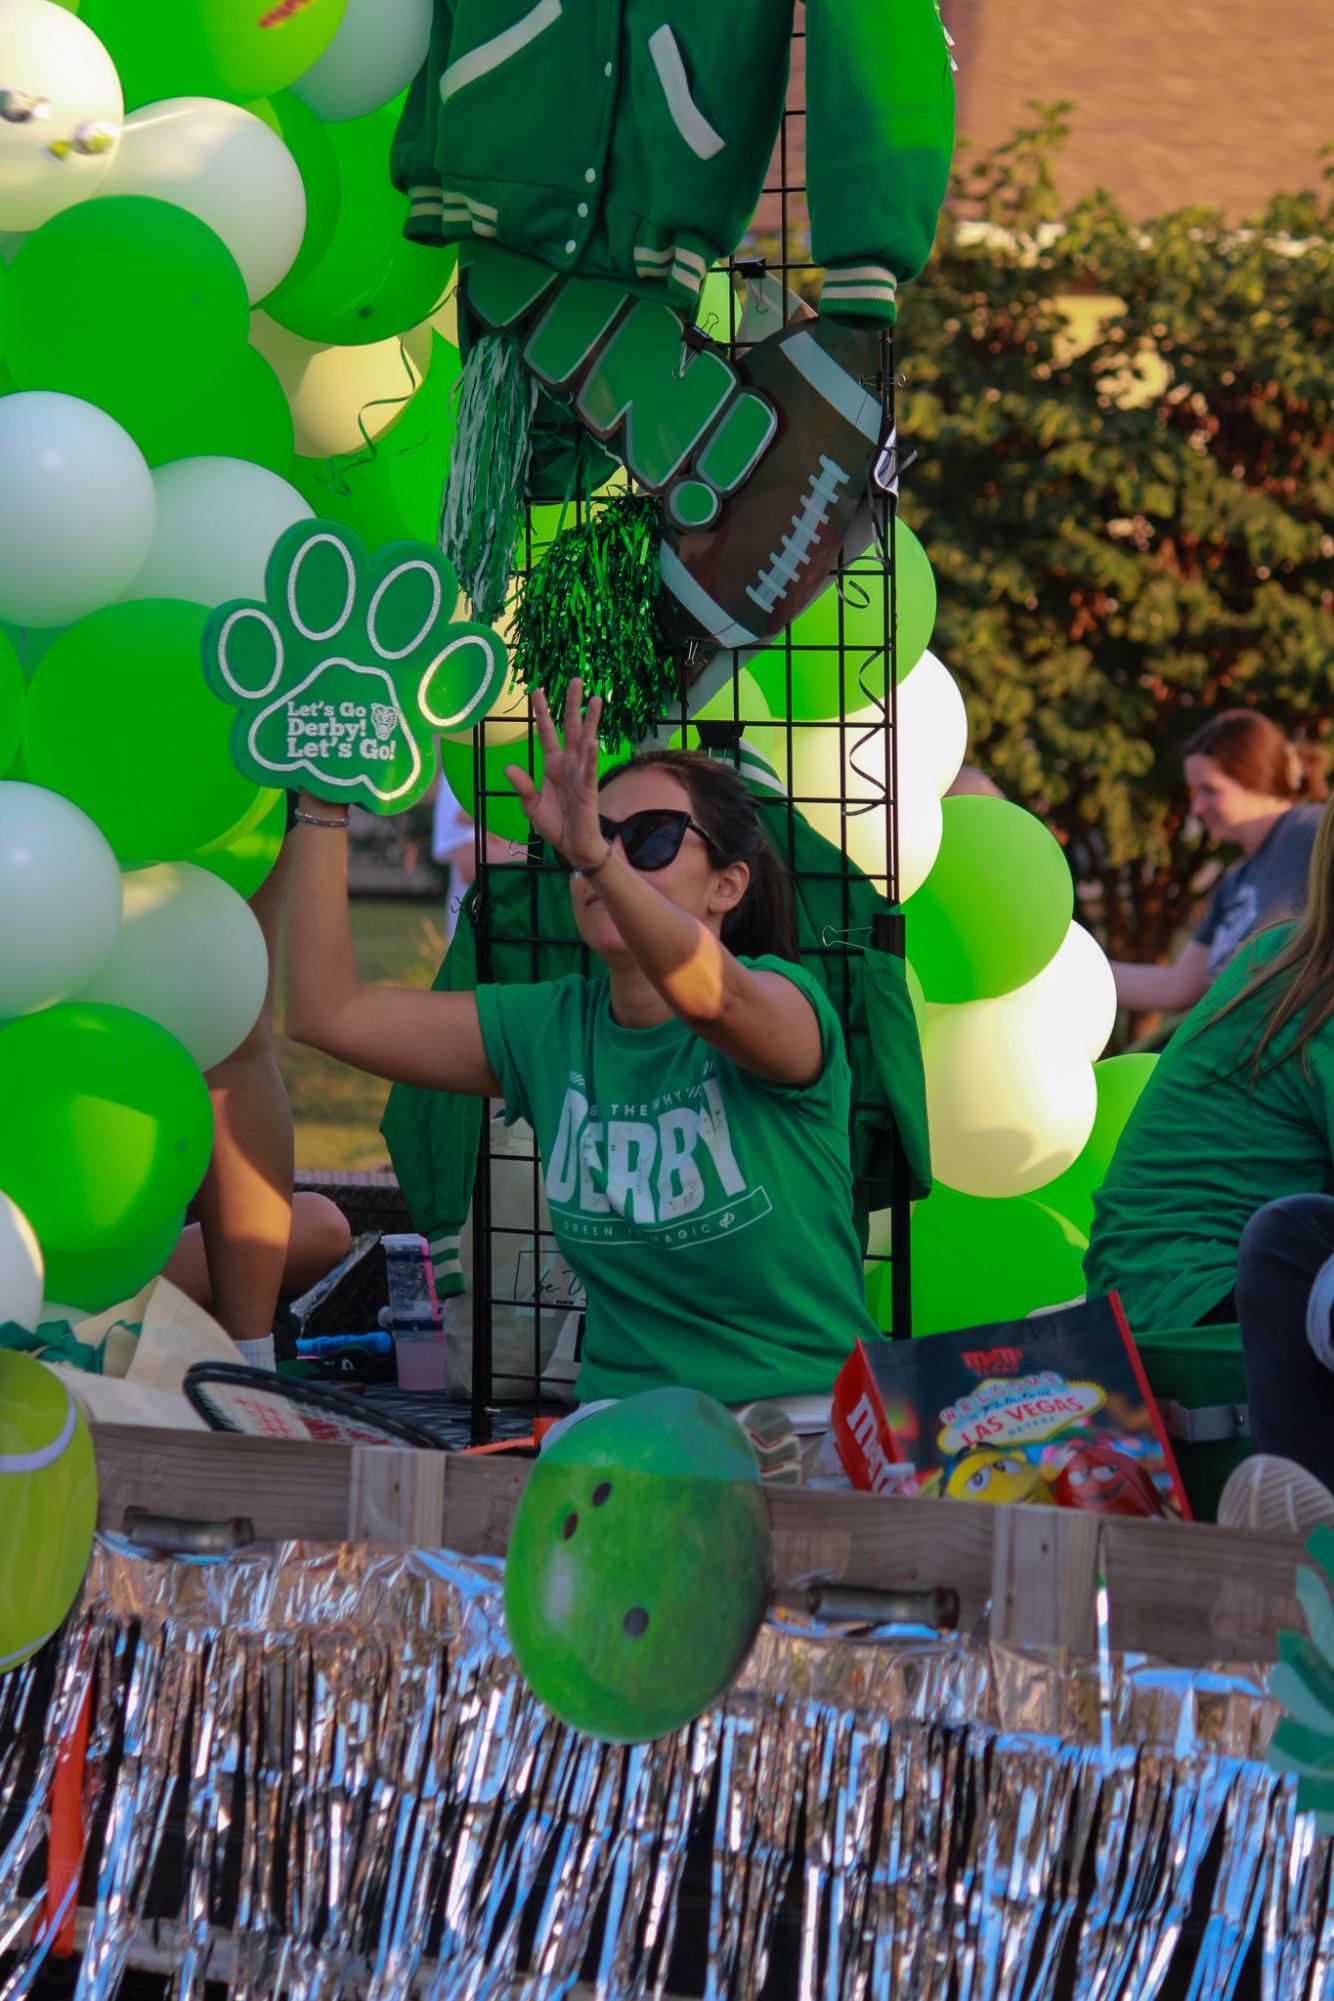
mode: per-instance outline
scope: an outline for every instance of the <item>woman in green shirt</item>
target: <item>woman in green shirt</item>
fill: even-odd
[[[536,1131],[556,1241],[588,1294],[579,1395],[584,1401],[682,1383],[736,1404],[778,1395],[826,1392],[856,1338],[880,1338],[865,1306],[860,1249],[853,1226],[849,1126],[851,1079],[839,1020],[816,980],[795,963],[790,887],[739,777],[712,759],[650,752],[596,782],[598,699],[581,715],[577,680],[565,710],[563,747],[539,693],[534,702],[544,761],[541,789],[516,767],[509,772],[534,831],[571,863],[574,920],[607,976],[453,993],[387,989],[360,982],[353,958],[346,902],[346,847],[339,808],[302,796],[288,925],[288,1032],[347,1062],[386,1078],[448,1091],[500,1097]]]
[[[1334,1249],[1334,1068],[1334,807],[1326,807],[1316,834],[1304,919],[1256,934],[1179,1028],[1158,1062],[1122,1136],[1096,1206],[1084,1269],[1090,1293],[1120,1292],[1132,1330],[1239,1321],[1245,1350],[1253,1437],[1259,1451],[1292,1457],[1328,1482],[1334,1481],[1334,1349],[1330,1337],[1331,1289],[1320,1276]]]

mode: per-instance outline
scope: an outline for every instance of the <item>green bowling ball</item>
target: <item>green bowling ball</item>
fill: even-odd
[[[712,1705],[730,1685],[751,1647],[769,1601],[770,1545],[768,1516],[753,1448],[725,1407],[701,1393],[673,1387],[625,1399],[577,1422],[538,1458],[515,1515],[505,1573],[505,1617],[516,1662],[538,1699],[562,1721],[591,1736],[615,1743],[646,1742],[678,1729]]]

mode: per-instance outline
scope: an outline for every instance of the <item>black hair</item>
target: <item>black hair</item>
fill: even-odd
[[[619,776],[642,770],[661,770],[676,778],[688,793],[692,816],[704,830],[717,865],[745,860],[751,875],[740,902],[723,918],[721,941],[735,954],[750,957],[772,954],[795,962],[799,958],[792,887],[788,872],[765,834],[753,799],[733,765],[699,753],[669,749],[643,751],[601,775],[599,790]]]

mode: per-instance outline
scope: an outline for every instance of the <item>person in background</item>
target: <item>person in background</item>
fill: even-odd
[[[1316,744],[1292,744],[1273,722],[1251,709],[1224,710],[1199,729],[1185,745],[1184,766],[1191,810],[1214,842],[1241,846],[1244,858],[1226,870],[1214,888],[1201,922],[1170,966],[1112,961],[1119,1005],[1131,1012],[1185,1012],[1199,1001],[1245,941],[1267,925],[1301,915],[1321,802],[1328,796],[1324,754]]]
[[[1251,1432],[1258,1455],[1292,1462],[1324,1487],[1334,1485],[1334,941],[1334,807],[1331,803],[1319,819],[1302,922],[1271,927],[1249,940],[1171,1039],[1135,1106],[1094,1204],[1095,1213],[1084,1268],[1090,1295],[1119,1291],[1132,1331],[1239,1323],[1245,1360]],[[1301,1527],[1310,1517],[1293,1512],[1310,1502],[1309,1482],[1258,1470],[1234,1489],[1227,1519],[1263,1527]]]
[[[281,1319],[283,1302],[300,1297],[322,1278],[347,1254],[352,1234],[345,1215],[331,1199],[313,1191],[301,1191],[292,1197],[291,1224],[285,1261],[281,1269],[275,1306],[268,1314],[271,1321]],[[206,1311],[217,1317],[214,1290],[201,1227],[197,1224],[186,1224],[162,1274]]]

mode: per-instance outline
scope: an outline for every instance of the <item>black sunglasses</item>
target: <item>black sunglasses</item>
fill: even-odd
[[[620,838],[625,858],[639,872],[653,872],[668,866],[678,855],[687,831],[693,831],[704,840],[713,854],[719,853],[709,834],[685,809],[643,809],[619,821],[604,815],[599,816],[600,829],[609,844]]]

